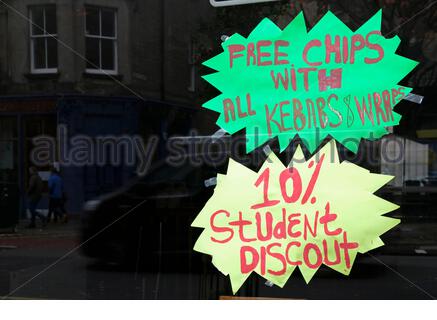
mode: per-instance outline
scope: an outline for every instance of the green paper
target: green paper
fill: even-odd
[[[307,284],[323,263],[331,268],[345,275],[349,275],[357,253],[364,253],[383,245],[379,236],[397,225],[400,220],[382,216],[399,207],[372,194],[394,177],[371,173],[367,170],[351,163],[339,161],[335,141],[331,141],[309,160],[305,160],[302,149],[298,147],[288,169],[272,152],[258,173],[253,171],[230,158],[227,175],[218,175],[217,184],[213,195],[191,225],[204,229],[195,245],[194,250],[211,255],[213,264],[225,275],[229,275],[234,295],[253,271],[282,288],[294,270],[298,267]],[[243,219],[247,224],[242,227],[242,237],[238,225]],[[270,233],[268,215],[272,217]],[[247,260],[243,261],[242,247]],[[290,220],[293,224],[289,234]],[[284,179],[281,185],[281,177],[290,177]],[[242,240],[254,240],[249,243]],[[298,261],[302,261],[300,265],[295,265]],[[252,264],[258,258],[258,263]],[[265,260],[261,258],[265,253]]]
[[[224,52],[203,63],[217,72],[203,77],[222,93],[202,106],[220,113],[217,124],[231,135],[245,128],[247,136],[246,152],[250,152],[277,136],[282,152],[297,135],[312,154],[328,135],[356,154],[361,138],[376,140],[388,132],[386,128],[399,124],[401,116],[392,110],[412,89],[397,84],[419,63],[394,53],[400,44],[399,36],[387,39],[381,35],[381,10],[354,32],[350,29],[329,10],[322,19],[308,32],[305,23],[303,13],[299,14],[283,31],[266,17],[246,38],[236,33],[222,44]]]

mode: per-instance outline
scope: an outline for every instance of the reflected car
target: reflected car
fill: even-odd
[[[130,268],[134,267],[146,271],[164,271],[193,272],[198,271],[205,259],[204,255],[193,251],[194,244],[202,230],[189,226],[213,193],[213,186],[207,187],[205,181],[215,177],[218,171],[224,169],[224,165],[219,166],[215,165],[199,164],[189,161],[177,166],[162,161],[151,167],[146,175],[135,179],[115,192],[108,194],[87,202],[82,215],[82,248],[85,255],[101,262],[114,264]]]

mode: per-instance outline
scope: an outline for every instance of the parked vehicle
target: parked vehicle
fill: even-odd
[[[96,258],[102,261],[149,270],[174,270],[192,272],[202,266],[201,259],[206,259],[204,255],[193,251],[194,244],[202,230],[192,228],[190,225],[212,194],[214,188],[205,186],[205,181],[216,176],[218,172],[225,172],[227,161],[192,161],[192,154],[185,154],[186,161],[178,164],[170,163],[169,158],[164,158],[152,165],[145,176],[137,178],[113,193],[108,194],[87,202],[82,215],[82,230],[83,252],[88,256]],[[211,143],[211,137],[195,137],[199,145],[203,143]],[[227,148],[213,152],[215,160],[218,153],[224,153],[222,159],[228,159]],[[201,150],[196,150],[196,155],[198,159],[204,155]],[[229,143],[230,137],[222,138]],[[179,141],[185,137],[178,137]]]

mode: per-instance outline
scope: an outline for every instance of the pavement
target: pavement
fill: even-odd
[[[66,224],[49,224],[46,228],[32,229],[24,229],[28,221],[21,221],[15,233],[0,233],[0,296],[9,299],[216,299],[222,296],[232,296],[229,279],[218,272],[206,257],[204,273],[149,273],[140,271],[124,270],[115,265],[103,264],[83,256],[78,248],[80,244],[80,219],[72,219]],[[387,245],[368,254],[359,255],[349,277],[344,276],[325,267],[321,268],[308,286],[296,270],[283,289],[265,284],[265,280],[257,276],[251,276],[239,292],[239,296],[255,296],[277,298],[308,299],[431,299],[437,296],[437,222],[421,223],[417,222],[403,223],[393,230],[383,239]]]
[[[49,223],[46,227],[42,227],[40,223],[37,224],[38,228],[28,229],[29,220],[21,220],[16,228],[0,230],[0,250],[3,249],[30,248],[47,246],[64,247],[70,244],[78,244],[79,240],[80,220],[77,218],[73,218],[67,223]]]

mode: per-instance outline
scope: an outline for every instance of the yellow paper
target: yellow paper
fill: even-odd
[[[227,175],[218,175],[216,187],[213,195],[194,221],[192,227],[205,228],[195,245],[194,250],[211,255],[213,264],[225,275],[229,275],[234,293],[236,293],[251,273],[255,272],[278,286],[283,287],[295,268],[299,268],[307,284],[323,263],[345,275],[349,275],[357,253],[363,253],[383,245],[379,237],[401,221],[382,216],[399,207],[372,194],[394,177],[371,173],[367,170],[351,163],[339,161],[335,142],[331,141],[309,160],[305,160],[302,150],[298,147],[288,169],[272,152],[258,173],[254,172],[230,158]]]

